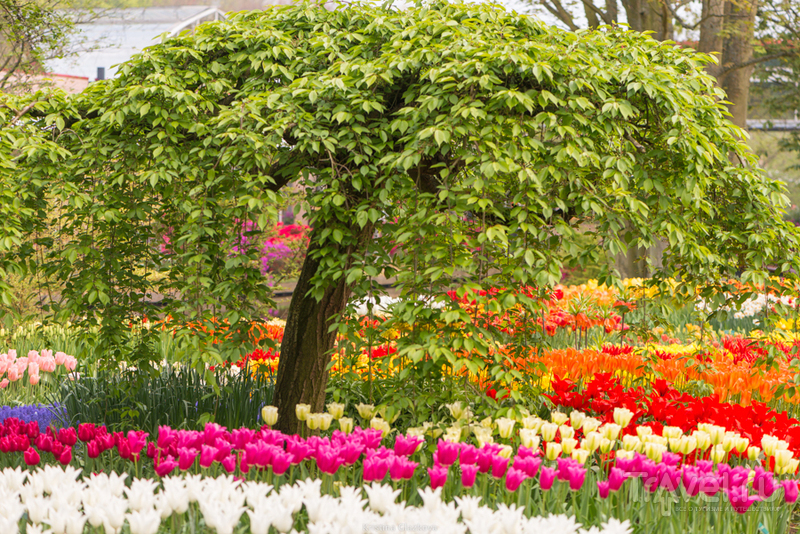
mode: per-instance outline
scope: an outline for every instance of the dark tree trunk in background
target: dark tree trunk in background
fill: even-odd
[[[324,408],[325,392],[328,375],[327,368],[338,332],[328,332],[332,318],[344,310],[351,293],[351,285],[345,283],[345,276],[327,286],[320,302],[307,293],[312,288],[311,279],[318,272],[319,262],[311,257],[320,229],[315,228],[312,233],[310,246],[303,265],[299,279],[293,293],[282,342],[273,403],[278,408],[279,416],[277,428],[285,433],[298,433],[302,423],[296,419],[295,408],[296,404],[310,404],[312,413],[322,412]],[[370,224],[363,229],[354,226],[353,231],[358,233],[360,251],[364,250],[368,241],[372,236],[373,229]],[[342,262],[354,252],[354,248],[342,251]]]

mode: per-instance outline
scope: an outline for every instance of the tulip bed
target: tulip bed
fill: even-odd
[[[465,341],[452,350],[460,364],[430,357],[414,361],[401,347],[410,327],[393,315],[393,300],[366,307],[370,315],[353,317],[349,333],[340,336],[331,364],[327,411],[319,414],[300,404],[295,415],[306,425],[300,435],[285,435],[272,429],[280,414],[268,405],[279,359],[284,324],[279,319],[253,325],[249,336],[259,347],[237,361],[216,363],[208,368],[222,388],[216,393],[195,370],[187,369],[173,353],[172,337],[183,327],[172,321],[132,321],[132,336],[141,328],[159,328],[164,366],[157,377],[134,368],[104,369],[95,356],[71,342],[69,326],[0,333],[8,346],[0,356],[0,393],[7,405],[0,410],[0,491],[5,496],[0,531],[149,533],[168,532],[327,532],[414,530],[466,532],[639,532],[789,533],[800,524],[796,512],[800,442],[797,315],[793,287],[755,288],[734,283],[725,288],[723,317],[707,317],[716,300],[705,295],[689,306],[677,307],[641,280],[627,280],[620,290],[596,285],[556,287],[546,295],[526,288],[520,291],[543,306],[535,318],[523,311],[492,314],[493,293],[450,292],[448,298],[486,328],[501,332],[506,342],[481,352]],[[213,340],[227,338],[226,325],[187,325]],[[112,399],[108,387],[131,386]]]

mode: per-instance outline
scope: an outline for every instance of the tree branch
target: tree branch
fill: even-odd
[[[717,78],[721,78],[729,72],[754,65],[771,60],[789,56],[797,52],[793,50],[784,50],[784,51],[757,57],[756,57],[744,62],[724,67],[720,72]]]
[[[608,25],[612,25],[613,23],[608,14],[602,11],[589,0],[581,0],[583,4],[598,15]]]
[[[567,25],[571,31],[577,31],[578,27],[574,22],[571,16],[563,7],[559,0],[552,0],[553,5],[551,6],[548,0],[540,0],[541,4],[549,11]]]

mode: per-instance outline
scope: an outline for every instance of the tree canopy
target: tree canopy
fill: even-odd
[[[351,294],[361,297],[376,292],[374,276],[395,276],[404,300],[392,319],[412,327],[398,343],[401,352],[418,362],[425,358],[458,366],[472,365],[459,348],[490,353],[500,334],[490,326],[479,324],[444,295],[447,290],[500,288],[489,305],[498,311],[519,305],[535,314],[536,299],[517,292],[522,285],[545,289],[560,280],[562,266],[585,263],[660,239],[668,242],[660,277],[678,277],[688,290],[693,282],[713,283],[741,273],[742,280],[764,281],[770,263],[783,273],[797,267],[798,232],[781,220],[785,188],[759,171],[737,128],[728,121],[719,90],[703,69],[708,57],[617,28],[569,33],[493,5],[433,2],[401,10],[356,3],[328,11],[312,3],[239,14],[153,46],[122,66],[116,79],[95,83],[80,95],[46,94],[0,100],[0,292],[4,272],[33,273],[57,285],[50,304],[60,316],[101,323],[98,341],[119,358],[125,349],[147,355],[147,337],[135,350],[119,347],[129,316],[153,311],[141,296],[154,291],[168,296],[166,312],[176,321],[227,321],[245,331],[256,302],[269,302],[270,292],[254,265],[255,251],[242,244],[243,221],[268,222],[270,206],[289,183],[303,189],[313,229],[309,251],[291,306],[281,356],[276,395],[284,429],[292,429],[294,402],[322,405],[328,355]],[[155,244],[167,230],[172,250],[163,253]],[[614,282],[615,273],[605,266],[600,281]]]

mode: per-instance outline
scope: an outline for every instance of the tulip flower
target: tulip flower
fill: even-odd
[[[375,406],[370,404],[357,404],[356,408],[360,416],[365,420],[370,420],[374,417],[375,411]]]
[[[516,421],[507,417],[503,417],[496,420],[497,425],[500,437],[504,439],[508,439],[511,438]]]
[[[607,481],[598,481],[597,484],[599,494],[602,499],[606,499],[608,497],[610,489],[610,483]]]
[[[461,479],[463,487],[469,488],[473,486],[475,482],[476,477],[478,470],[478,466],[473,464],[464,464],[462,463],[460,467],[461,469]]]
[[[327,411],[333,419],[341,419],[344,415],[344,411],[345,405],[341,403],[329,403],[326,407]]]
[[[553,461],[560,457],[562,452],[562,447],[560,444],[553,442],[548,442],[547,445],[545,454],[547,459]]]
[[[204,468],[208,468],[212,466],[216,458],[218,451],[215,447],[203,444],[201,448],[200,459],[200,466]]]
[[[444,486],[446,482],[448,473],[448,468],[444,466],[436,466],[427,469],[430,479],[430,483],[431,489],[435,489]]]
[[[746,486],[736,486],[726,491],[726,494],[732,507],[740,514],[744,514],[750,507],[754,503],[761,500],[758,496],[748,494],[748,490]]]
[[[574,410],[570,414],[570,423],[572,428],[577,429],[581,428],[585,419],[586,419],[586,415],[582,412]]]
[[[447,466],[451,465],[457,461],[458,459],[460,447],[457,443],[448,442],[440,439],[437,445],[437,449],[436,451],[439,463],[442,465]]]
[[[90,458],[94,459],[100,456],[102,452],[100,442],[95,439],[87,444],[87,454]]]
[[[31,447],[24,451],[23,459],[26,465],[31,466],[37,465],[40,461],[40,456],[34,448]]]
[[[171,473],[178,465],[178,463],[171,459],[165,459],[161,461],[154,464],[156,474],[160,477],[164,477]]]
[[[350,434],[353,430],[354,426],[354,422],[352,418],[344,417],[338,419],[339,430],[345,434]]]
[[[295,407],[296,417],[298,421],[305,422],[308,418],[311,413],[311,409],[310,405],[306,404],[297,404]]]
[[[179,457],[178,462],[178,466],[180,470],[185,471],[192,467],[194,463],[195,459],[199,453],[199,451],[192,449],[182,448],[178,449],[178,453]]]
[[[546,423],[541,426],[540,430],[542,438],[546,442],[552,442],[555,438],[556,434],[558,431],[558,425],[551,423]]]
[[[278,419],[278,408],[275,406],[264,406],[261,411],[261,415],[263,422],[271,427],[277,423]]]
[[[508,491],[513,492],[517,490],[521,484],[527,477],[526,473],[513,467],[507,471],[505,482],[505,486]]]
[[[94,439],[96,432],[96,426],[92,423],[81,423],[78,427],[78,438],[83,442],[88,442]]]
[[[789,479],[781,481],[781,485],[784,490],[784,499],[786,503],[795,503],[798,498],[798,481],[793,479]]]
[[[463,444],[461,447],[459,460],[461,465],[470,464],[474,464],[477,462],[479,449],[472,445],[468,444]]]
[[[568,416],[561,412],[555,411],[551,413],[551,420],[556,426],[560,426],[564,424],[568,420]]]
[[[618,425],[623,428],[627,427],[630,423],[633,417],[634,413],[626,408],[618,407],[614,409],[613,416],[614,422]]]
[[[539,481],[541,490],[550,490],[555,480],[556,476],[556,472],[554,468],[542,467],[540,473],[540,479]]]
[[[499,455],[497,455],[492,458],[492,464],[491,473],[494,478],[502,478],[505,474],[509,463],[509,459]]]

